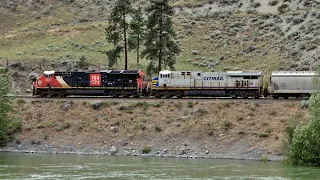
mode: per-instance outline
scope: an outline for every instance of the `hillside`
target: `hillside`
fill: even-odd
[[[135,101],[106,99],[101,101],[83,100],[66,101],[54,100],[41,101],[37,100],[24,100],[18,99],[14,101],[15,109],[20,113],[15,114],[22,120],[21,132],[16,136],[16,140],[0,151],[38,152],[51,153],[70,153],[132,155],[141,155],[144,149],[150,149],[149,155],[157,156],[225,158],[244,159],[254,159],[259,160],[264,156],[273,160],[280,160],[283,154],[282,147],[286,134],[287,129],[299,122],[308,122],[308,110],[300,108],[297,101],[287,102],[256,100],[210,100],[197,102],[193,101],[158,101],[146,100]]]
[[[177,59],[176,70],[195,70],[214,71],[260,69],[268,73],[274,70],[314,70],[320,57],[320,2],[316,0],[226,0],[211,1],[205,0],[176,0],[171,2],[175,9],[174,24],[182,50],[181,54]],[[44,70],[52,69],[57,70],[72,70],[79,69],[77,62],[81,56],[86,56],[90,64],[86,69],[90,70],[107,69],[107,56],[101,52],[111,47],[106,41],[104,29],[107,24],[108,13],[113,1],[91,0],[52,0],[48,1],[42,0],[17,0],[13,1],[3,0],[0,4],[0,63],[5,67],[8,60],[13,81],[13,88],[18,93],[25,93],[30,86],[29,76],[40,74]],[[143,59],[140,66],[135,65],[135,52],[131,52],[129,56],[129,68],[140,68],[145,69],[147,62]],[[138,1],[143,5],[148,1]],[[122,68],[120,60],[118,68]]]

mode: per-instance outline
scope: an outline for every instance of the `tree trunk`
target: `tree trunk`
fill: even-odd
[[[127,70],[127,65],[128,61],[127,56],[127,41],[126,32],[126,28],[127,28],[125,24],[126,18],[125,13],[124,15],[124,10],[123,13],[123,20],[124,28],[123,26],[124,30],[124,42],[125,48],[124,46],[125,50],[125,70]]]
[[[139,66],[139,56],[140,52],[139,54],[140,39],[140,33],[139,31],[137,38],[138,38],[137,41],[137,63]]]
[[[162,44],[162,30],[163,32],[162,27],[163,26],[162,23],[163,20],[162,19],[163,15],[162,10],[163,6],[161,6],[160,13],[159,25],[160,27],[159,26],[160,31],[159,36],[160,45],[159,54],[159,59],[158,72],[162,71],[161,70],[162,53],[162,47],[163,49]]]

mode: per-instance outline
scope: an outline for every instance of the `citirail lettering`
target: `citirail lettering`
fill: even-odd
[[[224,81],[224,77],[223,77],[217,76],[219,77],[204,77],[204,80],[208,80],[219,81]]]

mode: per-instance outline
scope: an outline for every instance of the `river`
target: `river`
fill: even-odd
[[[163,158],[136,157],[81,155],[65,155],[43,154],[0,153],[0,179],[100,179],[139,180],[143,179],[148,180],[177,179],[187,180],[226,179],[281,179],[318,179],[320,176],[320,168],[312,167],[306,167],[290,166],[272,162],[265,163],[256,161],[217,160],[211,159],[185,159]]]

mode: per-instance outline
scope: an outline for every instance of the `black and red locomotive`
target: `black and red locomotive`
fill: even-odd
[[[132,96],[135,97],[146,94],[143,81],[145,74],[142,70],[105,70],[105,71],[95,72],[65,72],[45,71],[41,77],[37,78],[33,85],[33,95],[43,97],[65,97],[69,95],[95,95],[119,97],[119,96],[126,97]]]

